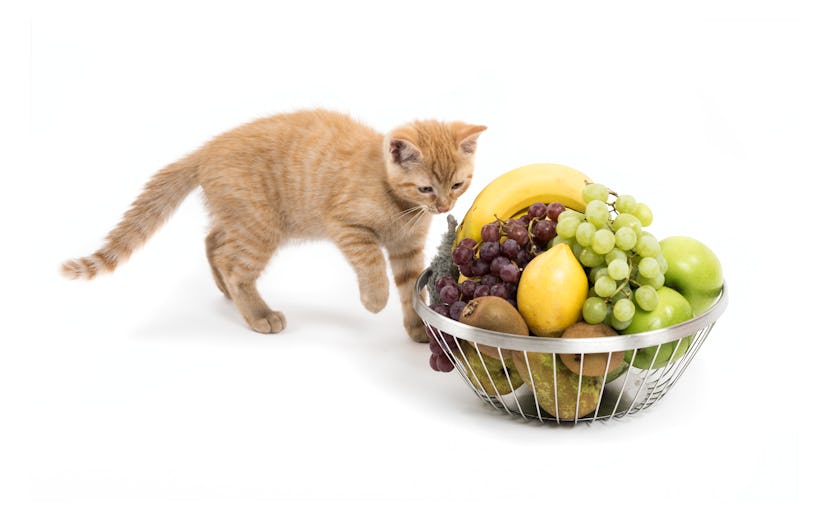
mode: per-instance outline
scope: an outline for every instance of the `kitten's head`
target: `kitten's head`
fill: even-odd
[[[414,122],[391,131],[385,138],[384,152],[389,184],[397,197],[416,206],[421,206],[436,214],[450,211],[457,199],[469,186],[473,173],[477,137],[485,130],[486,126],[472,125],[459,122],[443,123],[431,120]]]

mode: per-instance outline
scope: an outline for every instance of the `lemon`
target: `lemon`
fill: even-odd
[[[524,269],[517,289],[517,306],[531,332],[536,335],[549,337],[558,336],[567,328],[580,319],[583,305],[588,293],[588,281],[584,270],[568,245],[563,242],[533,258]]]

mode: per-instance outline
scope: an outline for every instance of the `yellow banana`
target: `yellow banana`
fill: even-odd
[[[540,163],[523,166],[507,172],[494,179],[477,196],[456,231],[455,244],[466,237],[480,242],[481,227],[498,219],[506,220],[525,211],[532,204],[538,202],[548,203],[559,202],[569,208],[583,212],[586,208],[582,195],[583,186],[591,181],[586,175],[574,169],[561,165]]]

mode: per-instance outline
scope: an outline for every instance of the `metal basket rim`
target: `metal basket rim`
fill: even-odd
[[[441,315],[431,309],[423,299],[422,294],[432,270],[427,268],[418,277],[415,284],[414,309],[426,324],[447,334],[480,344],[496,346],[501,348],[544,353],[599,353],[640,349],[673,341],[692,335],[711,326],[721,317],[728,303],[727,285],[724,281],[721,292],[712,306],[701,314],[691,319],[669,327],[641,333],[594,338],[561,338],[526,336],[496,332],[467,325]]]

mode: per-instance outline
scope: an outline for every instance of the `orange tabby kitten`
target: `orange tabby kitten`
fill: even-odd
[[[423,324],[413,309],[414,281],[424,266],[424,244],[432,215],[449,211],[471,182],[477,137],[486,127],[456,122],[416,121],[383,135],[346,116],[332,111],[312,110],[263,118],[216,137],[194,153],[162,169],[151,180],[115,229],[110,232],[103,247],[90,256],[65,262],[62,268],[66,277],[90,279],[121,264],[166,221],[189,192],[200,186],[211,218],[211,230],[206,239],[206,252],[218,289],[232,300],[253,331],[276,334],[286,326],[285,316],[264,303],[255,283],[278,247],[290,238],[329,238],[337,244],[357,274],[362,304],[372,313],[383,309],[390,293],[383,247],[387,253],[403,308],[405,329],[414,341],[427,341]]]

